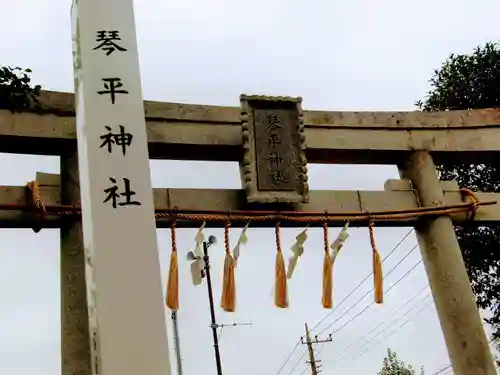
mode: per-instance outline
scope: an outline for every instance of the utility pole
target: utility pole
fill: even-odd
[[[217,331],[218,327],[215,316],[215,311],[211,280],[210,267],[208,249],[211,244],[216,241],[210,241],[208,242],[203,242],[203,243],[205,270],[207,281],[207,285],[209,300],[211,319],[211,326],[213,334],[214,347],[216,364],[217,368],[217,375],[222,375],[222,368],[219,348]]]
[[[313,344],[316,344],[330,342],[333,340],[330,334],[327,339],[320,340],[316,335],[314,339],[315,340],[311,340],[310,334],[307,323],[305,323],[306,337],[305,343],[301,336],[301,343],[307,345],[309,354],[309,361],[307,361],[311,367],[311,375],[318,375],[320,371],[319,369],[321,360],[316,360],[314,351]]]
[[[218,328],[223,329],[224,327],[251,326],[252,324],[251,322],[245,323],[238,323],[234,322],[231,324],[217,324],[216,322],[215,311],[212,286],[210,268],[210,260],[208,252],[208,248],[212,245],[216,243],[216,238],[213,236],[209,236],[208,242],[203,242],[203,246],[204,256],[203,255],[205,275],[202,275],[202,277],[206,277],[207,281],[207,285],[210,309],[211,319],[211,327],[213,334],[213,338],[216,364],[217,368],[217,375],[222,375],[222,369],[219,345],[219,338],[217,332]]]
[[[177,315],[177,311],[173,310],[171,314],[172,321],[173,325],[174,343],[174,348],[176,353],[177,367],[177,371],[178,375],[183,375],[180,348],[180,343],[178,325]]]

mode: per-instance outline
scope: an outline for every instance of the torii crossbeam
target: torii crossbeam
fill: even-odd
[[[26,187],[0,187],[0,227],[61,228],[62,375],[138,375],[170,375],[169,352],[165,332],[155,228],[163,226],[175,217],[179,226],[193,226],[193,222],[205,220],[216,227],[229,219],[241,226],[250,216],[262,226],[274,225],[273,221],[283,221],[283,225],[298,225],[298,215],[313,225],[327,222],[332,226],[348,219],[355,225],[414,226],[455,375],[495,375],[495,368],[453,228],[454,223],[490,224],[500,221],[499,194],[473,193],[459,189],[454,182],[439,182],[434,163],[462,162],[481,163],[497,159],[500,155],[500,109],[430,113],[415,112],[350,112],[302,111],[301,98],[277,97],[273,98],[240,96],[240,108],[151,102],[142,102],[132,0],[72,0],[75,94],[43,92],[38,106],[20,114],[0,109],[0,152],[61,156],[61,176],[41,174]],[[243,190],[156,189],[151,192],[148,158],[240,162]],[[398,164],[402,180],[387,182],[384,191],[308,191],[307,163]],[[123,147],[121,155],[103,147],[102,138]],[[137,286],[129,276],[135,265],[142,274]],[[116,267],[115,259],[122,249],[127,257]],[[133,290],[132,298],[120,292],[124,285]],[[113,307],[121,309],[121,316],[114,316]]]
[[[494,109],[476,111],[431,113],[411,112],[386,113],[304,112],[308,161],[323,163],[368,163],[377,164],[401,161],[400,169],[404,179],[388,181],[383,191],[310,191],[310,202],[296,205],[296,211],[327,211],[333,213],[364,211],[373,212],[395,210],[407,210],[438,205],[456,205],[466,202],[455,182],[438,182],[432,157],[441,162],[457,161],[474,162],[490,160],[500,154],[500,112]],[[434,298],[452,362],[457,374],[493,374],[491,357],[452,226],[467,220],[464,212],[432,219],[382,220],[377,224],[386,226],[415,225]],[[32,153],[61,156],[61,176],[40,174],[36,178],[47,205],[79,205],[73,96],[67,93],[43,92],[42,106],[37,113],[13,113],[0,110],[0,152]],[[242,154],[238,122],[238,108],[151,102],[145,102],[150,157],[201,160],[241,160]],[[63,308],[62,321],[63,375],[91,374],[84,270],[85,266],[79,222],[69,218],[47,217],[42,226],[61,228],[61,288]],[[165,209],[229,212],[254,209],[245,199],[244,190],[154,189],[155,207]],[[29,227],[34,224],[30,215],[20,210],[0,210],[0,227]],[[25,187],[0,187],[0,205],[23,205],[26,201]],[[476,224],[490,224],[500,221],[500,204],[479,207],[474,218]],[[499,194],[478,192],[479,201],[499,201]],[[168,226],[168,219],[157,219],[157,227]],[[189,221],[180,226],[198,226]],[[262,221],[261,226],[273,225]],[[354,225],[367,225],[366,221]],[[214,226],[224,225],[215,221]]]

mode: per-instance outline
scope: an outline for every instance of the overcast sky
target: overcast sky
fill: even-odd
[[[305,109],[358,110],[414,110],[413,102],[424,97],[431,74],[451,52],[469,52],[478,44],[498,39],[498,0],[383,1],[214,0],[136,0],[136,18],[144,99],[178,102],[237,106],[239,93],[303,96]],[[304,332],[304,321],[313,325],[330,312],[321,308],[322,241],[320,231],[312,231],[290,287],[291,308],[283,311],[274,307],[272,296],[275,250],[273,230],[249,230],[249,245],[243,249],[237,273],[238,312],[232,315],[217,311],[218,323],[249,322],[253,325],[225,329],[221,336],[221,352],[225,375],[275,374]],[[35,234],[30,230],[1,230],[0,235],[0,373],[12,375],[60,375],[59,232],[52,229]],[[428,291],[426,275],[421,263],[387,294],[385,304],[367,310],[332,336],[333,342],[318,348],[324,374],[376,375],[388,347],[394,349],[400,358],[418,368],[423,365],[429,375],[449,364],[434,304],[415,316],[430,298],[422,301]],[[0,63],[32,68],[34,81],[49,90],[73,91],[73,81],[69,0],[5,0],[0,13]],[[180,260],[181,306],[179,317],[184,375],[215,374],[206,288],[191,286],[188,261]],[[151,163],[153,187],[240,188],[238,166],[234,163],[155,161]],[[394,166],[309,166],[311,189],[382,189],[385,180],[398,177]],[[366,229],[354,229],[334,268],[335,300],[337,304],[371,271],[371,252]],[[58,158],[11,155],[0,155],[0,184],[21,186],[39,171],[59,173]],[[371,278],[314,330],[322,335],[334,332],[371,303],[372,294],[351,308],[371,286]],[[376,228],[376,236],[382,257],[386,256],[409,230]],[[385,280],[387,289],[421,259],[417,248]],[[224,249],[219,245],[213,249],[214,294],[219,302]],[[281,374],[301,374],[307,366],[302,357],[306,347],[299,345]],[[162,229],[158,233],[162,271],[166,276],[170,252],[170,233]],[[385,273],[400,261],[416,243],[413,233],[384,264]],[[192,247],[195,230],[182,230],[178,235],[179,250],[184,253]],[[283,247],[287,256],[297,230],[283,230]],[[377,345],[370,337],[380,340],[408,318],[413,320]],[[394,315],[395,311],[424,287],[418,297]],[[363,341],[357,342],[367,332],[394,314]],[[223,230],[207,231],[222,240]],[[413,303],[417,305],[407,316],[401,317]],[[240,231],[236,228],[231,236],[234,243]],[[171,339],[171,322],[167,312],[167,323]],[[173,351],[170,358],[174,370],[175,360]],[[372,349],[354,359],[366,349]]]

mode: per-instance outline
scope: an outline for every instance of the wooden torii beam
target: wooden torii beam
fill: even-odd
[[[408,181],[390,181],[383,192],[312,191],[310,203],[297,206],[302,210],[329,210],[336,212],[391,210],[457,204],[464,202],[455,183],[439,183],[433,162],[483,162],[497,158],[500,151],[500,111],[496,109],[430,113],[417,112],[343,112],[305,111],[304,118],[308,162],[312,163],[375,164],[398,164],[402,177]],[[450,216],[401,221],[385,220],[382,225],[414,225],[455,374],[463,375],[495,374],[491,353],[488,347],[453,228],[453,222],[458,223],[465,219],[464,213]],[[78,175],[73,95],[66,93],[43,92],[40,108],[36,112],[12,113],[0,109],[0,152],[5,152],[61,156],[61,176],[38,175],[43,195],[48,204],[79,205]],[[242,149],[239,108],[151,102],[145,102],[150,158],[167,159],[241,161]],[[91,375],[90,346],[85,281],[85,262],[79,221],[65,220],[46,220],[44,226],[61,227],[62,360],[64,375]],[[166,208],[176,206],[186,209],[215,210],[248,209],[243,191],[229,190],[155,189],[156,207]],[[0,227],[31,226],[29,217],[17,211],[1,211]],[[18,187],[1,187],[0,204],[22,204],[25,200],[25,189]],[[499,220],[499,204],[479,207],[475,219],[478,223],[488,224]],[[498,200],[497,194],[477,193],[480,200]],[[206,199],[191,199],[196,194],[197,198],[203,195]],[[165,225],[160,219],[157,226]]]

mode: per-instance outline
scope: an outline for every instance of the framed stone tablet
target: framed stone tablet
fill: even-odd
[[[244,156],[241,169],[244,188],[247,194],[247,202],[252,203],[294,203],[307,202],[308,195],[307,161],[305,153],[306,145],[302,117],[301,98],[256,96],[240,95],[241,111],[242,137],[244,152]]]

